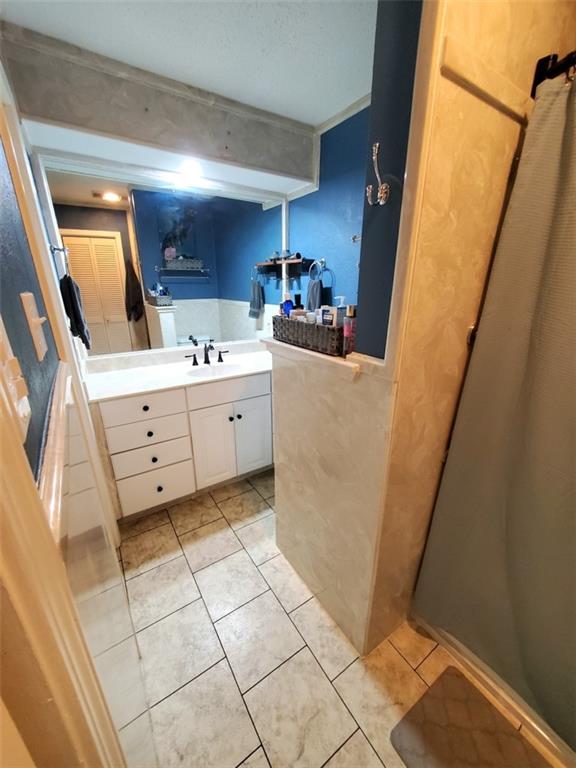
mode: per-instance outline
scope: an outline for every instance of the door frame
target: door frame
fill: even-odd
[[[19,686],[29,696],[37,695],[41,684],[51,692],[40,711],[46,714],[45,728],[38,727],[29,732],[28,744],[35,740],[38,751],[56,731],[67,738],[69,757],[67,764],[100,767],[125,766],[125,758],[88,649],[81,630],[60,551],[52,535],[44,506],[22,444],[18,421],[11,407],[4,377],[0,374],[0,424],[2,505],[0,515],[0,578],[4,592],[35,662],[28,687]],[[65,316],[54,264],[13,96],[3,69],[0,64],[0,134],[31,253],[60,360],[69,365],[72,389],[111,540],[118,546],[120,537],[95,435],[79,364]],[[24,709],[9,712],[16,723],[30,720],[23,701]]]
[[[41,170],[38,193],[28,158],[28,152],[20,127],[19,115],[3,69],[0,63],[0,137],[3,143],[29,245],[59,357],[70,366],[71,386],[89,456],[94,470],[97,489],[101,500],[107,532],[115,547],[119,546],[120,536],[116,520],[115,508],[105,474],[88,403],[87,389],[81,375],[82,362],[74,345],[67,321],[59,287],[59,279],[50,251],[50,238],[57,247],[63,247],[52,206],[45,211],[46,221],[42,216],[39,198],[44,199],[48,188],[45,175]]]

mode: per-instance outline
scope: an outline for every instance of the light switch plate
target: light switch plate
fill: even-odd
[[[30,292],[23,292],[20,295],[32,337],[38,361],[42,361],[46,355],[47,349],[47,344],[42,325],[48,318],[39,315],[34,294]]]

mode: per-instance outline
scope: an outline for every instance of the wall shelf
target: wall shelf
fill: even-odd
[[[288,275],[289,279],[298,278],[304,273],[306,275],[314,259],[300,258],[291,258],[286,260],[280,259],[273,261],[256,262],[255,266],[261,274],[267,275],[274,274],[278,280],[282,278],[282,266],[285,262],[288,266]]]
[[[210,283],[210,269],[192,270],[173,269],[165,268],[160,268],[156,270],[160,276],[161,282],[168,284],[177,282],[200,283]]]

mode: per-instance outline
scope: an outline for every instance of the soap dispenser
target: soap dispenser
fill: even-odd
[[[289,318],[291,312],[294,307],[294,305],[292,301],[289,293],[284,293],[284,299],[282,305],[282,310],[285,317]]]
[[[337,302],[336,311],[336,325],[340,327],[344,325],[344,319],[346,315],[346,311],[345,296],[336,296],[335,298]]]

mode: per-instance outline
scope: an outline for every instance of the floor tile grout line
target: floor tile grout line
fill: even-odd
[[[165,525],[170,521],[165,521],[144,530],[133,533],[132,534],[123,536],[122,533],[122,528],[119,523],[119,527],[121,536],[120,549],[124,542],[139,535],[143,534],[156,529]],[[145,519],[148,517],[161,511],[165,511],[169,518],[168,508],[163,509],[152,512],[147,515],[143,515],[140,519]],[[121,521],[128,518],[121,517],[118,521]],[[136,521],[133,521],[133,524],[136,524]]]
[[[139,629],[135,629],[135,633],[136,635],[141,633],[156,625],[162,621],[172,616],[182,610],[192,605],[201,600],[201,594],[196,598],[186,603],[153,621],[145,626]]]
[[[148,709],[151,711],[156,707],[164,702],[172,696],[180,691],[188,685],[193,682],[212,669],[227,658],[224,653],[224,655],[204,670],[191,678],[184,683],[180,685],[168,694],[160,699],[152,705],[148,705]]]
[[[232,666],[218,632],[216,625],[216,621],[213,620],[211,616],[204,598],[199,587],[198,588],[199,593],[208,617],[211,622],[219,644],[223,653],[229,669],[237,688],[241,699],[259,741],[259,745],[254,752],[261,746],[267,761],[270,766],[270,763],[260,736],[247,705],[243,697],[235,675]],[[241,761],[243,762],[251,755],[248,755]],[[259,595],[252,599],[254,600],[262,595]],[[221,617],[222,619],[231,614],[226,614],[226,616]],[[265,594],[267,590],[260,594]],[[242,541],[240,543],[243,549]],[[188,563],[190,569],[190,564]],[[193,571],[192,574],[194,576]]]
[[[192,569],[185,552],[184,555],[188,563],[188,565],[193,575],[199,573],[216,564],[221,562],[229,557],[233,556],[239,552],[245,550],[241,542],[239,542],[240,545],[238,549],[223,556],[212,562],[207,565],[203,566],[195,571]]]
[[[283,604],[281,599],[265,576],[260,570],[261,566],[257,566],[260,573],[265,582],[268,584],[269,588],[273,593],[279,602],[286,613],[290,616],[290,613]],[[315,597],[313,594],[312,596],[293,608],[292,611],[296,610],[309,601]],[[261,565],[264,565],[281,556],[284,557],[283,553],[281,551],[280,554],[273,557],[266,561]]]
[[[225,519],[221,512],[221,510],[215,505],[219,513],[220,513],[218,517],[189,530],[184,531],[180,532],[176,531],[175,526],[174,529],[176,534],[179,538],[199,530],[209,525],[222,519]]]
[[[341,675],[358,660],[361,660],[361,657],[359,653],[354,659],[345,666],[342,670],[337,673],[333,679],[331,679],[332,684],[334,684],[334,681]]]
[[[306,642],[306,646],[339,699],[354,722],[357,726],[357,729],[361,731],[377,756],[383,764],[384,762],[378,752],[368,737],[342,697],[333,682],[355,663],[361,660],[360,654],[342,670],[331,680],[313,651]],[[288,616],[299,633],[298,627],[296,626],[289,613],[287,612]],[[339,751],[346,742],[344,742],[334,754]]]
[[[132,631],[130,634],[124,637],[120,640],[118,640],[111,645],[95,654],[91,655],[94,660],[125,642],[131,638],[135,636],[136,632]]]
[[[358,728],[328,757],[328,759],[321,764],[320,768],[324,768],[340,751],[353,737],[356,734],[361,730]]]
[[[225,656],[226,661],[231,675],[233,679],[240,697],[244,706],[244,708],[251,722],[259,742],[259,748],[261,746],[268,761],[268,757],[263,742],[248,706],[241,691],[231,663],[227,656]],[[241,765],[255,750],[250,755],[246,756],[239,765]]]
[[[125,541],[139,535],[156,529],[172,521],[170,515],[170,509],[178,504],[196,500],[200,496],[193,496],[193,497],[164,508],[159,509],[144,515],[141,515],[139,519],[143,520],[153,515],[163,511],[167,514],[169,521],[160,522],[157,524],[143,531],[141,531],[127,535],[122,535],[122,527],[120,526],[121,539],[119,549]],[[249,478],[245,479],[251,486],[251,490],[255,490],[266,503],[268,503],[269,499],[273,498],[274,494],[267,498],[262,495],[255,486],[252,485]],[[219,510],[222,517],[223,515],[218,502],[213,498],[211,491],[205,491],[205,494],[209,495],[215,505]],[[226,499],[221,499],[220,502],[228,501],[250,491],[243,491]],[[186,531],[181,534],[175,534],[178,535],[182,535],[192,531]],[[127,518],[122,517],[118,520],[128,519],[129,515]],[[136,524],[137,520],[133,522]]]
[[[309,651],[313,658],[324,675],[329,684],[356,725],[358,729],[361,729],[360,725],[357,720],[336,688],[332,680],[331,680],[311,648],[294,622],[288,611],[284,607],[279,600],[288,618],[302,639],[306,647]],[[365,734],[364,734],[368,742],[379,757],[379,754]],[[350,663],[346,669],[359,660],[360,656],[359,656]],[[342,670],[337,677],[346,670]],[[343,745],[342,743],[338,749],[340,749]]]
[[[263,682],[267,678],[271,675],[278,670],[302,651],[309,647],[307,645],[304,640],[304,644],[289,656],[268,672],[261,678],[253,684],[243,692],[240,689],[240,692],[243,697]]]
[[[131,576],[124,575],[126,582],[130,581],[144,574],[154,570],[161,565],[164,565],[171,562],[179,557],[184,554],[180,544],[178,541],[181,550],[181,554],[177,554],[164,562],[163,562],[158,565],[153,566]]]
[[[135,717],[130,720],[124,725],[116,729],[118,733],[119,733],[132,724],[138,719],[144,715],[149,713],[150,709],[147,703],[146,704],[146,709],[141,712]]]
[[[253,524],[269,517],[273,514],[276,514],[274,509],[268,507],[269,511],[265,514],[260,515],[260,516],[253,520],[246,522],[242,525],[238,526],[237,528],[233,528],[230,522],[223,511],[222,513],[223,517],[225,518],[228,524],[234,531],[241,530]]]
[[[415,667],[404,654],[390,639],[391,635],[390,635],[385,638],[392,647],[404,660],[410,667],[414,671],[416,671],[418,666],[422,663],[433,653],[437,646],[437,643],[431,651],[429,651],[419,664]]]
[[[263,752],[267,761],[267,757],[264,749],[262,744],[259,744],[259,746],[246,756],[241,762],[236,764],[234,768],[241,768],[248,759],[249,759],[258,752],[258,750],[262,748]]]
[[[229,617],[233,613],[238,610],[248,605],[269,591],[272,591],[267,584],[267,589],[257,595],[254,596],[245,602],[230,611],[217,619],[213,619],[210,617],[214,625],[225,618]]]

